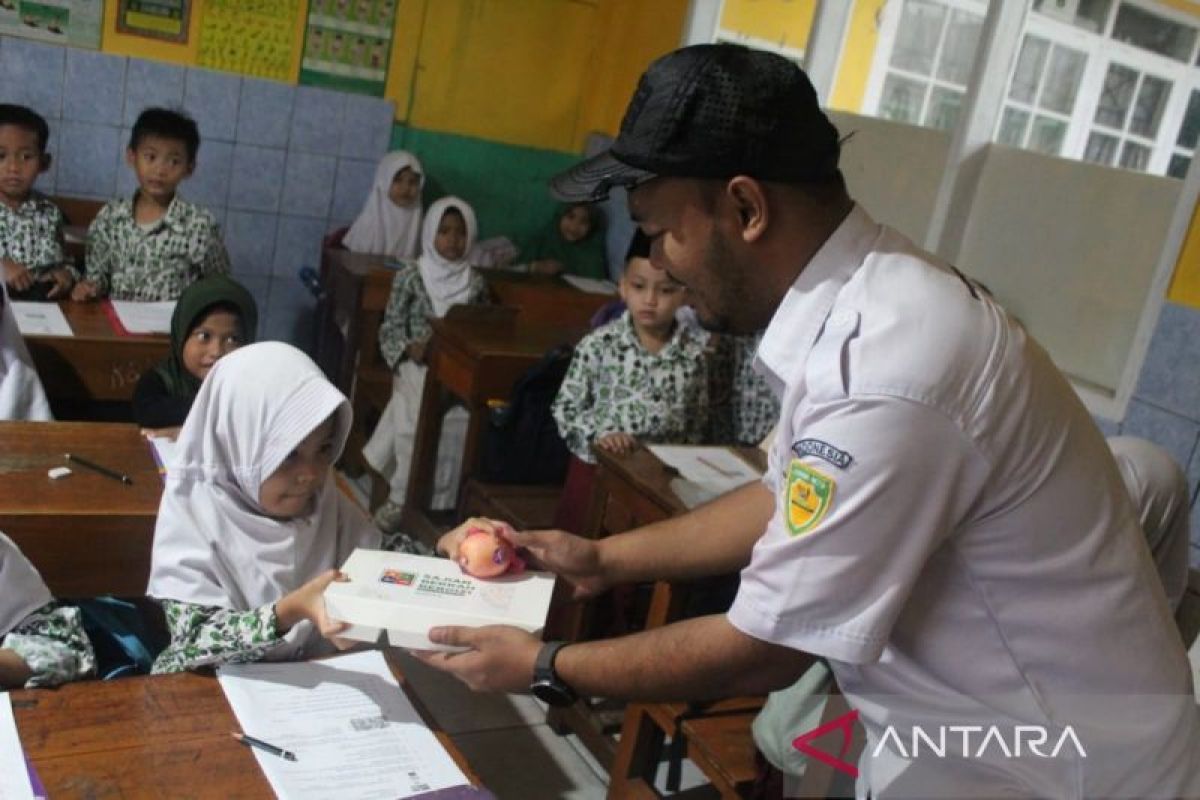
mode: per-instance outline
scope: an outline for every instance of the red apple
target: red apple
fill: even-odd
[[[497,577],[512,568],[518,572],[524,563],[517,556],[514,548],[507,540],[494,533],[477,528],[469,531],[459,547],[458,554],[458,562],[464,571],[475,577],[482,578]]]

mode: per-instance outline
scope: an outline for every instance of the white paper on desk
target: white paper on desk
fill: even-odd
[[[222,666],[218,671],[220,684],[245,733],[295,753],[295,763],[254,748],[254,754],[277,796],[283,799],[336,797],[340,800],[404,797],[470,783],[409,701],[379,651],[371,650],[318,661],[294,663],[268,663]]]
[[[163,436],[147,437],[151,446],[153,455],[157,464],[160,474],[166,475],[169,466],[173,461],[176,449],[176,440]]]
[[[165,334],[170,332],[170,322],[176,305],[175,301],[147,302],[111,300],[111,304],[125,330],[132,334]]]
[[[569,284],[582,291],[595,294],[614,295],[618,292],[615,284],[610,281],[588,278],[574,275],[564,274],[561,277]]]
[[[38,335],[72,337],[74,334],[59,305],[54,302],[31,302],[15,301],[10,303],[20,332],[24,336]]]
[[[12,709],[10,694],[0,692],[0,800],[32,800],[34,796],[18,734]]]
[[[678,482],[672,482],[672,488],[689,509],[746,484],[760,479],[760,473],[736,454],[725,447],[700,446],[649,445],[651,452],[662,461],[678,471],[682,480]]]

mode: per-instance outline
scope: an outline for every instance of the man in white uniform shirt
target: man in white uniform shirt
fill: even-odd
[[[534,677],[534,693],[553,702],[570,702],[574,693],[641,700],[693,700],[774,690],[793,683],[816,657],[824,657],[868,735],[860,766],[859,794],[875,797],[1177,797],[1197,795],[1200,726],[1186,656],[1134,512],[1104,439],[1050,358],[990,297],[967,278],[872,219],[848,197],[838,168],[839,140],[802,71],[781,57],[730,45],[701,45],[659,58],[644,74],[611,151],[584,162],[551,183],[563,199],[601,199],[612,185],[628,187],[631,214],[653,242],[652,261],[689,287],[702,325],[739,334],[765,330],[756,365],[782,399],[782,412],[766,478],[682,517],[593,543],[557,531],[519,534],[516,542],[586,595],[620,582],[686,578],[742,568],[740,591],[730,611],[607,641],[547,644],[510,627],[433,629],[432,639],[471,648],[464,654],[423,656],[478,689],[516,691]],[[460,530],[443,539],[442,550],[455,550]]]

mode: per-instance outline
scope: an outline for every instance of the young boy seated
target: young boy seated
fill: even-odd
[[[632,450],[640,441],[700,444],[708,432],[708,368],[705,350],[708,335],[691,326],[678,323],[675,316],[684,300],[684,288],[664,271],[654,268],[649,261],[649,241],[639,230],[631,244],[619,289],[627,309],[621,316],[589,334],[580,342],[551,411],[568,450],[584,462],[595,463],[592,447],[622,453]]]
[[[37,176],[50,168],[51,156],[46,151],[49,129],[46,120],[28,107],[0,103],[0,262],[10,298],[17,300],[58,298],[70,291],[78,275],[66,260],[62,245],[63,218],[60,208],[32,188]]]
[[[107,296],[120,300],[161,301],[176,300],[186,287],[203,276],[229,273],[229,259],[220,238],[217,223],[209,211],[180,199],[176,192],[178,185],[193,173],[200,141],[196,124],[190,117],[170,109],[145,108],[135,123],[126,153],[126,162],[135,172],[140,186],[131,199],[116,199],[102,208],[88,231],[85,278],[77,284],[71,296],[78,301]]]

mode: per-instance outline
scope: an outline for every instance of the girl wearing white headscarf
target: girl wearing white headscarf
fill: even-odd
[[[220,360],[204,381],[181,430],[167,476],[156,527],[148,594],[162,602],[172,641],[155,662],[154,672],[171,672],[220,663],[304,658],[332,650],[321,634],[337,631],[325,616],[321,594],[337,574],[335,570],[356,547],[380,549],[382,536],[363,513],[335,487],[330,468],[342,452],[351,424],[350,404],[304,353],[282,342],[267,342],[245,346]]]
[[[397,259],[411,259],[416,255],[422,216],[421,200],[424,178],[422,166],[416,157],[405,151],[395,151],[384,156],[377,168],[371,192],[358,216],[343,239],[344,246],[351,251],[387,256]]]
[[[52,419],[49,403],[17,325],[6,288],[0,280],[0,420],[28,420],[43,421]]]
[[[95,669],[94,654],[82,626],[79,609],[57,604],[36,570],[11,539],[0,532],[0,690],[21,687],[51,686],[90,675]]]
[[[426,345],[431,332],[429,317],[442,317],[452,305],[484,303],[487,298],[486,282],[468,265],[468,255],[475,242],[477,229],[474,212],[466,202],[456,197],[444,197],[430,206],[422,231],[422,254],[417,262],[397,272],[378,336],[383,357],[395,372],[392,397],[364,450],[366,461],[390,482],[389,500],[376,512],[375,521],[385,531],[397,530],[408,481],[416,428],[427,369],[424,365]],[[450,508],[456,503],[467,417],[461,406],[448,411],[443,423],[434,482],[433,508]]]

